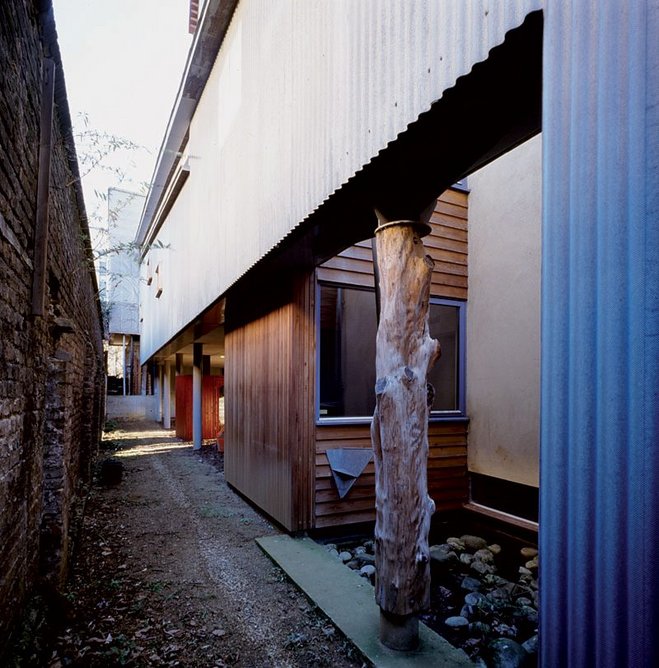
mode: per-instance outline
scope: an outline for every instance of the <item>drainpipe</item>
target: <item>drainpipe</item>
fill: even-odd
[[[203,344],[199,343],[193,343],[193,373],[192,396],[192,405],[193,413],[192,417],[193,437],[193,450],[200,450],[202,445],[202,432],[203,428],[202,417],[202,375],[203,353]]]
[[[126,362],[126,342],[125,333],[122,336],[122,366],[123,364],[122,392],[123,396],[126,396],[126,373],[127,369]]]
[[[169,361],[164,361],[163,402],[163,425],[164,429],[169,430],[171,429],[171,365]]]

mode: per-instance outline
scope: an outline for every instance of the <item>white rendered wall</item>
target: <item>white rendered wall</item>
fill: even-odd
[[[471,419],[469,433],[468,462],[470,471],[538,487],[539,452],[540,312],[541,208],[541,137],[537,136],[469,177],[469,294],[467,316],[467,413]]]
[[[542,7],[542,0],[457,0],[401,2],[397,0],[277,0],[243,0],[238,4],[207,85],[192,120],[186,154],[191,173],[157,238],[169,247],[149,254],[152,268],[159,264],[163,291],[158,300],[153,289],[143,291],[142,362],[147,360],[228,288],[411,123],[476,63],[485,60],[493,47],[503,42],[507,31],[520,25],[528,13]]]
[[[158,419],[158,399],[157,395],[148,395],[116,396],[110,395],[106,397],[106,418],[132,418],[136,419],[143,418],[154,421]]]

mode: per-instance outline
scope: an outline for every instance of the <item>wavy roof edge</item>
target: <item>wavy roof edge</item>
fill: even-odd
[[[135,240],[141,246],[153,233],[152,226],[157,212],[174,172],[176,164],[186,137],[190,123],[209,77],[239,0],[207,0],[190,48],[174,105],[171,112],[155,166],[149,190],[136,235]]]

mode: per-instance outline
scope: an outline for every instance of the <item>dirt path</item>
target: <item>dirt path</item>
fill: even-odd
[[[152,423],[126,423],[107,437],[120,447],[115,454],[124,464],[123,482],[112,488],[94,487],[87,509],[68,598],[71,618],[58,637],[50,665],[102,666],[117,665],[147,666],[359,666],[363,663],[353,649],[260,551],[253,538],[279,531],[230,490],[209,453],[200,456]]]

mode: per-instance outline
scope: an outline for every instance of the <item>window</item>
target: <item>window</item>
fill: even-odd
[[[318,393],[319,399],[318,416],[320,420],[366,418],[371,417],[375,406],[375,355],[376,321],[375,298],[373,291],[351,287],[326,285],[320,285],[319,313],[319,329],[320,335]],[[442,356],[430,372],[428,379],[435,389],[435,398],[431,409],[433,417],[464,416],[464,362],[465,302],[432,298],[430,306],[429,319],[430,334],[441,342]]]

